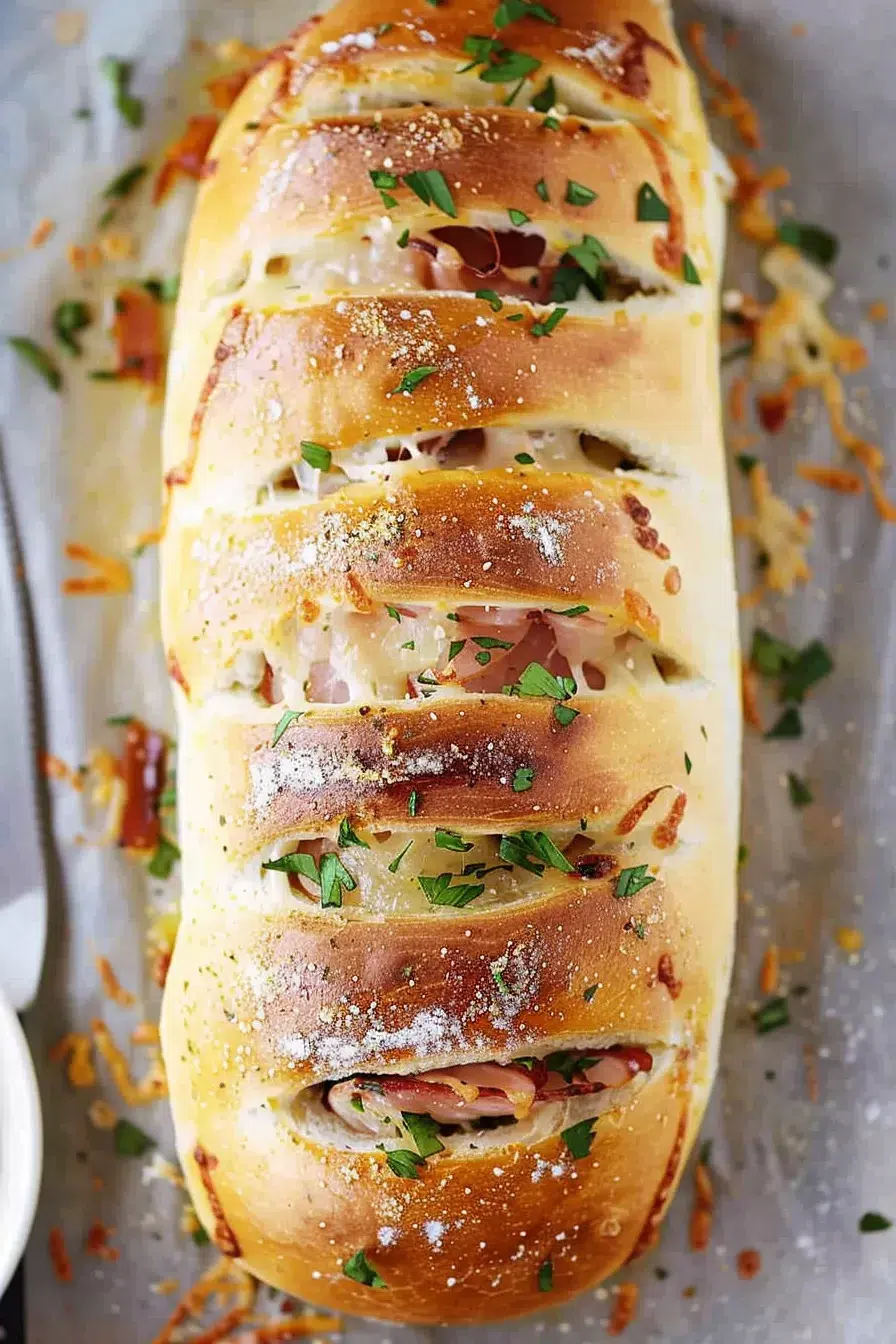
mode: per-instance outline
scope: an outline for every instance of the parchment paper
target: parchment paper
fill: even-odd
[[[896,530],[880,524],[867,496],[844,499],[802,484],[792,474],[797,458],[840,461],[822,417],[806,416],[760,448],[779,493],[818,508],[812,582],[797,598],[759,610],[758,620],[798,644],[818,635],[834,650],[838,667],[805,707],[806,735],[796,744],[747,739],[744,836],[750,847],[734,985],[719,1081],[708,1123],[718,1204],[711,1248],[701,1256],[686,1249],[692,1182],[687,1174],[658,1250],[636,1269],[642,1308],[626,1339],[746,1344],[796,1340],[880,1344],[896,1339],[895,1232],[860,1237],[856,1220],[869,1208],[896,1216],[894,1009],[896,942],[890,908],[893,886],[894,694]],[[102,1001],[93,965],[94,952],[106,953],[149,1017],[157,1010],[143,952],[145,877],[120,855],[72,843],[83,824],[81,799],[61,788],[53,792],[59,880],[52,894],[51,940],[40,998],[29,1019],[47,1121],[44,1190],[28,1259],[28,1344],[142,1344],[172,1309],[149,1285],[175,1276],[185,1288],[206,1261],[176,1230],[182,1199],[164,1183],[143,1184],[145,1161],[114,1158],[110,1137],[87,1124],[85,1094],[72,1092],[45,1056],[51,1042],[101,1012],[123,1040],[138,1016]],[[195,77],[183,69],[191,37],[273,42],[308,12],[305,3],[190,4],[185,0],[93,0],[82,45],[64,49],[53,42],[48,1],[7,0],[0,17],[0,247],[19,247],[42,215],[58,221],[49,245],[4,263],[2,335],[29,334],[49,344],[48,317],[58,300],[79,294],[63,257],[66,243],[91,237],[102,187],[127,164],[157,153],[195,107]],[[171,721],[156,631],[155,557],[151,550],[134,563],[135,593],[126,598],[62,598],[63,541],[72,537],[113,553],[156,519],[159,413],[130,388],[85,383],[84,370],[113,363],[108,339],[94,327],[80,367],[63,355],[67,392],[57,398],[8,352],[0,352],[0,426],[12,473],[38,627],[51,750],[76,763],[94,742],[116,743],[106,715],[133,711],[157,726]],[[728,70],[758,104],[768,141],[764,161],[789,165],[796,216],[835,229],[843,243],[833,315],[870,345],[873,364],[852,404],[886,448],[894,439],[894,332],[863,320],[868,301],[894,298],[889,260],[896,207],[894,55],[896,12],[888,0],[719,0],[701,11],[718,39],[726,19],[737,20],[739,43],[725,53]],[[791,1027],[757,1038],[749,1021],[762,951],[769,939],[807,949],[807,961],[785,971],[791,995]],[[121,278],[175,273],[191,191],[180,188],[169,208],[137,213],[140,259],[118,266]],[[478,1332],[483,1343],[567,1335],[580,1342],[603,1338],[613,1290],[603,1288],[537,1320]],[[107,53],[136,60],[135,92],[147,101],[147,126],[137,133],[122,126],[98,67]],[[80,1244],[95,1217],[115,1226],[120,1260],[108,1264],[83,1256]],[[56,1283],[45,1247],[52,1225],[63,1226],[76,1263],[73,1285]],[[755,291],[755,253],[733,246],[729,284]],[[818,802],[798,813],[787,799],[786,771],[807,777]],[[348,1344],[428,1334],[353,1322]],[[173,1156],[165,1107],[133,1116]],[[734,1257],[745,1246],[762,1252],[762,1272],[752,1283],[737,1279]],[[862,928],[866,950],[850,960],[834,943],[839,924]],[[803,1044],[818,1050],[820,1100],[806,1099]],[[108,269],[94,293],[106,302],[115,287]],[[745,483],[733,480],[736,508],[746,509]],[[743,556],[742,588],[753,584],[747,556]],[[83,104],[94,110],[91,121],[71,116]]]

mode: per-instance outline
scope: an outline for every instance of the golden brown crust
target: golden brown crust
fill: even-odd
[[[192,695],[202,697],[243,648],[264,648],[307,602],[314,620],[320,600],[343,603],[362,611],[383,603],[453,606],[497,603],[561,609],[574,601],[647,637],[682,664],[701,671],[709,664],[698,639],[702,584],[683,586],[678,565],[683,553],[690,559],[700,540],[680,535],[680,514],[663,487],[624,477],[567,475],[520,469],[487,472],[429,471],[398,478],[391,486],[351,486],[315,505],[235,516],[211,515],[174,532],[168,547],[163,598],[163,628]],[[631,609],[633,595],[646,605],[647,626],[640,629]]]
[[[479,78],[484,61],[465,75],[458,71],[476,57],[465,44],[472,35],[490,35],[512,51],[524,53],[541,63],[531,76],[534,87],[541,88],[549,76],[554,79],[559,101],[589,116],[618,115],[649,126],[700,162],[706,159],[705,128],[692,75],[682,57],[666,4],[655,0],[601,0],[600,4],[583,5],[581,0],[557,0],[549,8],[557,23],[522,17],[496,33],[493,23],[496,7],[492,0],[433,6],[407,5],[404,0],[380,0],[374,25],[364,0],[349,0],[301,28],[295,42],[285,51],[283,79],[271,113],[286,118],[332,108],[344,98],[381,100],[384,92],[408,87],[416,101],[447,105],[503,103],[516,83],[516,78],[489,84]]]
[[[679,697],[661,684],[652,695],[605,691],[569,701],[580,713],[572,723],[560,725],[547,698],[469,695],[372,707],[318,706],[293,721],[272,745],[280,710],[254,719],[222,719],[214,710],[195,716],[191,749],[203,763],[195,773],[187,764],[191,800],[186,832],[199,831],[209,864],[225,850],[228,863],[237,863],[283,836],[329,834],[346,814],[372,829],[430,830],[435,825],[488,833],[540,824],[576,824],[581,817],[610,832],[638,800],[657,788],[672,790],[663,801],[668,808],[677,791],[689,792],[681,741],[694,760],[705,728],[708,737],[719,707],[709,690]],[[532,772],[527,788],[513,787],[518,771]],[[407,816],[410,793],[418,795],[417,815]]]
[[[163,626],[178,708],[184,915],[167,982],[162,1035],[181,1159],[198,1213],[220,1249],[288,1293],[341,1309],[418,1324],[488,1322],[557,1303],[600,1280],[650,1243],[688,1157],[712,1082],[731,953],[738,784],[735,619],[718,409],[716,329],[720,210],[701,113],[663,0],[553,0],[516,19],[517,4],[380,0],[375,26],[361,0],[345,0],[277,50],[244,91],[216,138],[191,233],[172,355],[165,433],[168,526],[164,541]],[[654,1063],[617,1092],[542,1104],[505,1129],[462,1131],[406,1179],[327,1107],[324,1084],[364,1070],[399,1072],[616,1044],[646,1048]],[[313,704],[311,664],[333,677],[380,639],[383,604],[412,607],[428,652],[446,642],[433,624],[451,608],[551,611],[528,622],[537,638],[577,640],[555,613],[585,604],[591,629],[567,666],[581,669],[572,699],[438,689],[430,699]],[[458,223],[481,227],[520,209],[556,255],[587,233],[650,292],[615,302],[575,297],[564,315],[511,298],[498,307],[411,265],[396,238],[447,223],[400,179],[432,169],[444,174]],[[497,865],[453,907],[433,900],[432,874],[464,879],[465,853],[504,855],[518,830],[543,831],[585,867]],[[325,904],[323,879],[291,883],[278,861],[301,844],[306,855],[335,846],[353,885]],[[482,429],[482,468],[437,469],[425,439]],[[670,220],[638,221],[637,195],[647,182],[669,207]],[[601,692],[582,686],[593,637],[608,674]],[[591,1151],[576,1158],[564,1129],[593,1119]],[[509,49],[533,76],[518,89],[498,77]],[[550,117],[523,110],[550,78],[559,109]],[[383,201],[369,176],[396,166],[395,206]],[[346,1273],[361,1252],[386,1286],[363,1285]],[[438,843],[435,827],[460,832],[462,855]],[[567,199],[567,181],[598,192],[581,206]],[[640,469],[616,470],[613,444]],[[583,453],[581,430],[606,441]],[[551,1296],[538,1288],[550,1260]]]
[[[708,315],[699,310],[631,304],[586,316],[570,313],[546,338],[533,338],[531,328],[547,311],[509,302],[496,314],[483,299],[445,294],[355,298],[285,311],[235,312],[223,326],[212,369],[203,368],[203,381],[183,378],[183,386],[196,392],[187,416],[175,388],[173,406],[192,428],[187,455],[166,462],[173,480],[189,482],[208,496],[224,483],[247,502],[284,467],[300,460],[302,441],[317,441],[336,453],[374,439],[501,425],[583,429],[655,456],[667,469],[718,475],[715,396],[693,371],[709,371],[716,338]],[[434,370],[410,391],[398,391],[405,376],[424,367]]]
[[[187,286],[202,280],[207,288],[232,273],[246,249],[266,260],[322,241],[334,247],[344,235],[382,229],[385,216],[395,237],[406,227],[416,234],[454,222],[404,186],[393,191],[396,204],[387,211],[369,175],[376,169],[402,175],[439,169],[450,186],[458,224],[487,219],[496,227],[510,228],[509,206],[526,214],[534,228],[560,251],[586,233],[595,234],[614,257],[654,286],[676,288],[682,284],[682,250],[708,260],[703,184],[700,172],[648,132],[624,123],[596,124],[568,118],[555,131],[545,130],[542,115],[501,108],[440,110],[418,107],[339,117],[295,125],[276,123],[246,131],[204,186],[197,209]],[[645,183],[675,208],[674,222],[636,221],[638,194]],[[591,202],[575,205],[568,200],[568,181],[584,183],[597,194]]]

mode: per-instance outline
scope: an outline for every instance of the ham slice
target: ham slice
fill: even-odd
[[[652,1055],[641,1047],[618,1046],[594,1051],[562,1051],[543,1059],[505,1065],[482,1063],[453,1066],[408,1076],[388,1075],[371,1076],[363,1075],[329,1086],[325,1102],[355,1132],[391,1136],[403,1131],[402,1113],[424,1114],[445,1125],[470,1123],[485,1117],[524,1118],[538,1102],[592,1094],[625,1086],[639,1073],[651,1071]]]
[[[549,302],[552,280],[560,258],[548,248],[544,238],[534,233],[452,225],[433,230],[424,238],[412,239],[410,245],[415,254],[417,278],[421,286],[428,290],[459,291],[487,288],[504,297],[524,299],[539,303]]]

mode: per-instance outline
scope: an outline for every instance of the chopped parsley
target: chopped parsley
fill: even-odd
[[[558,18],[543,5],[532,0],[502,0],[495,12],[493,22],[496,29],[502,29],[516,20],[527,17],[535,18],[553,24],[558,24]]]
[[[206,1230],[201,1226],[194,1229],[191,1234],[191,1238],[195,1245],[202,1247],[206,1246],[210,1244],[210,1237]]]
[[[80,300],[65,300],[55,307],[52,318],[52,328],[57,339],[74,355],[80,355],[83,351],[77,339],[77,334],[90,325],[90,311],[86,303]]]
[[[159,278],[154,276],[149,278],[143,282],[143,287],[158,303],[168,303],[175,302],[179,296],[180,286],[180,274],[176,274],[172,276]]]
[[[596,1121],[594,1117],[590,1117],[562,1131],[560,1137],[566,1145],[573,1159],[577,1160],[589,1156],[594,1136],[593,1132]]]
[[[817,639],[810,642],[785,669],[780,690],[781,700],[791,700],[801,703],[810,688],[833,671],[834,665],[832,657],[824,644]]]
[[[416,880],[432,905],[462,908],[480,896],[485,889],[482,883],[461,883],[455,886],[451,885],[455,874],[446,872],[434,877],[420,874]]]
[[[671,216],[669,208],[651,185],[646,181],[640,186],[637,196],[636,218],[638,222],[668,222]]]
[[[789,797],[793,807],[800,808],[810,805],[815,799],[808,784],[799,776],[789,771],[787,777]]]
[[[511,222],[514,226],[518,227],[530,221],[530,217],[524,211],[514,208],[508,208],[508,215]]]
[[[409,640],[402,644],[400,647],[402,650],[415,651],[415,640]]]
[[[550,200],[548,188],[544,178],[541,178],[535,185],[535,189],[537,194],[542,201],[547,202]]]
[[[407,248],[410,236],[410,229],[405,228],[397,240],[397,246],[402,249]]]
[[[824,267],[830,267],[836,259],[839,251],[839,242],[835,235],[820,226],[788,220],[778,226],[778,240],[797,249],[808,258]]]
[[[436,848],[457,852],[467,852],[473,848],[473,843],[464,841],[457,832],[446,828],[436,827],[434,834]]]
[[[389,1287],[385,1281],[368,1261],[363,1250],[359,1250],[343,1264],[343,1275],[365,1286],[381,1289]]]
[[[753,352],[753,345],[749,342],[741,342],[722,351],[720,357],[720,365],[725,366],[741,358],[751,356]],[[739,466],[741,457],[747,458],[755,465],[757,459],[753,458],[749,458],[747,454],[738,455],[737,459]]]
[[[181,858],[181,852],[177,845],[164,836],[160,836],[155,849],[148,863],[147,870],[150,875],[159,879],[164,880],[170,877],[174,864]]]
[[[521,465],[533,465],[536,459],[529,453],[522,452],[514,455],[514,460]]]
[[[438,1123],[429,1115],[402,1112],[402,1120],[405,1127],[412,1139],[421,1157],[426,1158],[444,1150],[444,1146],[439,1137]]]
[[[766,732],[764,736],[768,740],[786,739],[790,740],[802,737],[803,729],[801,717],[798,710],[794,706],[790,706],[782,714],[770,730]]]
[[[643,864],[638,866],[622,869],[618,875],[614,895],[618,899],[625,899],[633,896],[657,880],[647,872],[648,864]]]
[[[114,1142],[116,1154],[120,1156],[133,1157],[142,1157],[150,1148],[155,1146],[155,1141],[136,1125],[124,1118],[120,1118],[116,1123],[114,1129]]]
[[[385,609],[390,618],[400,624],[402,619],[400,612],[393,605],[386,604]]]
[[[403,859],[413,844],[413,840],[410,840],[388,866],[388,870],[393,874],[397,873],[399,867]]]
[[[692,762],[687,752],[684,752],[684,763],[686,775],[690,775],[692,771]]]
[[[551,1259],[547,1258],[539,1266],[537,1279],[538,1283],[538,1288],[540,1292],[550,1292],[553,1287],[553,1267]]]
[[[498,39],[479,35],[469,35],[464,39],[463,50],[472,57],[471,61],[457,72],[461,74],[480,66],[479,80],[490,84],[515,83],[523,81],[538,69],[542,63],[539,59],[508,47]]]
[[[277,745],[282,737],[294,720],[303,715],[303,711],[298,711],[286,710],[283,714],[275,727],[273,736],[270,745],[273,747]]]
[[[643,920],[636,919],[630,920],[630,927],[640,941],[644,941],[647,936],[647,927]]]
[[[9,337],[8,343],[47,383],[52,390],[59,391],[62,385],[62,375],[53,357],[45,349],[29,338],[25,337]]]
[[[742,867],[748,860],[749,856],[749,848],[745,843],[740,843],[738,847],[737,856],[737,864],[738,868]]]
[[[754,1013],[754,1023],[757,1034],[764,1034],[788,1025],[790,1020],[788,1000],[784,997],[776,997],[769,1000]]]
[[[142,126],[144,118],[144,103],[130,92],[130,84],[133,72],[133,64],[107,55],[100,62],[101,73],[107,78],[112,88],[116,108],[126,123],[134,129]]]
[[[582,207],[592,203],[597,197],[597,192],[586,185],[573,180],[567,180],[565,200],[570,205]]]
[[[536,337],[548,337],[568,313],[568,309],[561,306],[557,306],[547,319],[535,323],[530,330],[532,335]]]
[[[858,1224],[859,1233],[874,1233],[889,1230],[893,1225],[891,1220],[881,1213],[873,1211],[867,1211],[860,1217]]]
[[[533,784],[535,774],[534,769],[527,767],[519,767],[515,772],[512,783],[513,791],[517,793],[525,792],[531,789]]]
[[[511,992],[504,977],[504,971],[506,967],[506,955],[497,962],[492,964],[490,968],[495,983],[500,993],[505,996],[509,996]]]
[[[340,847],[348,847],[352,846],[370,849],[369,844],[359,837],[354,830],[348,817],[344,817],[340,823],[338,834],[338,843]]]
[[[148,165],[140,162],[123,171],[105,187],[102,193],[103,198],[109,200],[121,200],[127,198],[149,171]]]
[[[545,832],[525,830],[517,833],[500,836],[499,853],[501,858],[538,876],[542,876],[546,866],[562,872],[572,872],[573,866]]]
[[[589,613],[590,608],[584,604],[579,604],[563,610],[550,609],[546,609],[547,614],[552,614],[562,617],[571,618]]]
[[[330,450],[316,443],[308,441],[301,441],[301,448],[302,459],[314,469],[327,472],[331,469],[332,455]]]
[[[420,798],[418,791],[414,788],[409,795],[407,806],[407,812],[409,817],[416,817],[419,808]]]
[[[570,676],[556,676],[548,671],[543,665],[537,662],[531,662],[524,670],[510,693],[528,697],[546,696],[558,700],[566,700],[576,693],[577,688],[575,680]]]
[[[699,273],[688,253],[683,254],[682,272],[685,283],[698,286],[703,284]]]
[[[437,366],[418,366],[404,374],[398,386],[391,391],[390,395],[404,393],[411,394],[421,382],[437,371]]]
[[[590,1003],[594,998],[598,989],[598,985],[594,983],[594,985],[587,987],[583,993],[583,998],[585,1002]]]
[[[316,860],[311,855],[300,852],[293,852],[285,855],[278,859],[267,861],[262,864],[262,869],[266,871],[272,871],[301,876],[320,886],[320,874]]]
[[[451,641],[448,652],[448,663],[453,662],[463,649],[467,641],[463,639]]]
[[[500,311],[503,306],[503,302],[499,295],[494,290],[488,289],[475,290],[475,297],[487,302],[494,312]]]
[[[398,187],[398,180],[396,176],[388,171],[378,169],[369,171],[370,178],[374,186],[380,193],[383,204],[387,210],[397,207],[398,203],[397,199],[389,193]]]
[[[397,1149],[386,1152],[386,1160],[389,1168],[396,1176],[407,1179],[420,1179],[420,1173],[418,1168],[425,1164],[425,1159],[417,1154],[405,1149]]]
[[[799,652],[795,647],[769,633],[759,626],[754,630],[750,656],[750,662],[761,675],[772,677],[778,677],[798,659]]]
[[[557,97],[553,77],[549,76],[540,92],[534,95],[531,101],[531,107],[538,112],[547,113],[556,105]]]
[[[450,189],[442,172],[436,169],[414,171],[403,176],[402,181],[427,205],[432,205],[452,218],[457,218],[457,212]]]
[[[329,852],[322,856],[320,864],[321,908],[337,908],[342,906],[343,898],[343,891],[353,891],[358,884],[342,863],[337,854]]]

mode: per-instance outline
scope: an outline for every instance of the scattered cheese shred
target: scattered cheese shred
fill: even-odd
[[[848,954],[858,954],[864,948],[864,937],[860,929],[850,926],[840,926],[836,931],[836,942],[841,949]]]
[[[164,161],[157,175],[153,190],[153,202],[158,205],[170,191],[178,177],[185,176],[198,181],[202,175],[207,155],[218,127],[218,117],[206,115],[190,117],[182,135],[166,148]]]
[[[747,146],[754,149],[760,147],[762,140],[757,111],[741,90],[716,68],[709,58],[706,46],[706,25],[700,21],[688,24],[687,35],[694,52],[697,63],[710,83],[717,92],[717,96],[711,100],[710,107],[719,115],[731,121],[741,138]]]
[[[46,241],[50,238],[55,230],[55,222],[47,217],[43,217],[38,223],[33,230],[28,242],[29,249],[37,249],[43,246]]]
[[[780,957],[778,945],[770,942],[766,949],[760,969],[759,982],[760,992],[765,995],[771,995],[776,993],[779,987],[780,971]]]
[[[48,1240],[49,1253],[55,1277],[60,1283],[71,1283],[73,1279],[73,1272],[71,1262],[66,1245],[63,1232],[60,1227],[56,1226],[50,1229]]]
[[[107,1262],[113,1262],[118,1260],[120,1256],[119,1250],[109,1244],[109,1238],[114,1235],[115,1229],[108,1227],[101,1221],[97,1220],[90,1224],[85,1240],[85,1249],[86,1253]]]
[[[625,1281],[618,1286],[613,1311],[606,1328],[607,1334],[613,1336],[620,1336],[634,1320],[637,1313],[639,1290],[638,1284],[633,1281]]]
[[[92,1042],[88,1033],[68,1032],[59,1039],[50,1049],[48,1057],[51,1063],[67,1062],[67,1078],[71,1086],[78,1088],[87,1088],[96,1085],[96,1074],[92,1057]]]
[[[95,959],[95,963],[105,997],[123,1007],[132,1007],[136,1001],[134,995],[122,987],[108,959],[104,956],[98,955]]]
[[[125,561],[117,557],[105,555],[81,543],[70,542],[65,544],[65,555],[72,561],[83,563],[92,573],[85,577],[77,577],[64,580],[62,588],[65,595],[103,595],[128,593],[131,589],[131,577],[129,567]]]
[[[315,1334],[328,1334],[341,1333],[343,1328],[341,1318],[334,1316],[326,1316],[314,1313],[310,1313],[283,1321],[273,1322],[255,1328],[246,1344],[277,1344],[281,1341],[286,1341]]]
[[[845,469],[832,467],[807,461],[797,462],[796,471],[801,478],[815,485],[843,494],[858,494],[864,490],[864,484],[860,476],[856,473]]]
[[[714,1207],[714,1195],[710,1170],[707,1164],[698,1162],[695,1168],[695,1200],[689,1226],[689,1245],[694,1252],[701,1252],[707,1249],[711,1235]]]
[[[746,156],[734,155],[729,158],[729,164],[736,178],[736,186],[732,201],[736,216],[736,226],[744,237],[762,245],[772,245],[777,237],[777,224],[769,206],[767,198],[770,193],[790,184],[790,173],[782,166],[776,166],[760,173]]]
[[[227,1257],[221,1256],[181,1298],[165,1325],[153,1340],[153,1344],[171,1344],[174,1339],[179,1337],[180,1327],[186,1322],[200,1317],[213,1297],[234,1299],[234,1305],[224,1316],[205,1331],[191,1336],[191,1344],[211,1344],[226,1337],[235,1327],[245,1321],[254,1304],[256,1283],[252,1276]]]
[[[791,593],[795,584],[808,581],[812,574],[806,556],[806,550],[812,539],[811,517],[806,510],[795,510],[773,493],[764,464],[757,463],[750,472],[749,481],[756,515],[735,518],[735,532],[754,541],[760,553],[767,561],[763,574],[764,586],[776,592]]]
[[[95,1046],[107,1063],[114,1083],[123,1101],[129,1106],[137,1106],[149,1104],[168,1095],[167,1084],[160,1058],[156,1052],[145,1076],[137,1083],[132,1079],[128,1062],[105,1023],[99,1019],[94,1019],[90,1025]]]
[[[103,1099],[95,1099],[88,1109],[88,1118],[93,1127],[102,1130],[113,1130],[118,1120],[118,1114],[110,1104]]]

